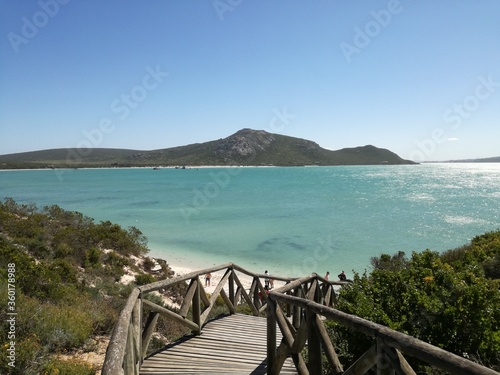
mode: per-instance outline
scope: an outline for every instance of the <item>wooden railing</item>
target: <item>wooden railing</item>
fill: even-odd
[[[279,374],[286,357],[291,356],[299,374],[322,374],[322,355],[326,357],[334,374],[361,375],[376,367],[377,375],[401,374],[408,375],[415,373],[404,357],[403,353],[455,375],[499,375],[499,373],[404,334],[335,309],[336,297],[333,285],[342,285],[346,283],[329,281],[315,274],[298,279],[272,276],[274,280],[285,282],[284,286],[271,291],[266,291],[261,281],[269,276],[250,272],[232,263],[228,263],[139,287],[132,291],[119,317],[109,343],[102,371],[102,375],[138,375],[140,367],[146,356],[160,314],[186,327],[194,334],[200,334],[217,298],[221,296],[230,314],[234,314],[239,301],[246,303],[254,316],[265,314],[267,318],[267,365],[269,374]],[[375,339],[375,344],[356,361],[351,367],[344,371],[324,324],[325,320],[331,320],[360,332]],[[181,283],[189,284],[178,313],[143,298],[146,293],[169,288]],[[209,298],[206,294],[201,279],[205,273],[224,272],[224,274]],[[238,277],[239,273],[252,277],[251,287],[247,291]],[[276,337],[277,325],[282,333],[283,340],[277,346]],[[307,355],[306,361],[302,354],[307,345]],[[146,309],[150,313],[144,320]]]
[[[138,375],[140,367],[146,356],[150,342],[160,315],[164,316],[189,329],[193,334],[200,334],[203,326],[215,304],[216,299],[221,296],[230,314],[235,314],[237,304],[241,301],[245,301],[254,316],[265,314],[267,307],[268,294],[261,280],[267,278],[267,275],[252,273],[232,263],[221,265],[193,272],[182,276],[160,281],[134,289],[120,315],[110,340],[102,370],[102,375]],[[181,283],[189,284],[182,303],[177,313],[143,298],[146,293],[170,288]],[[208,273],[215,273],[220,271],[224,272],[213,293],[208,297],[200,280]],[[239,273],[252,277],[251,287],[247,291],[238,277]],[[294,279],[279,277],[273,275],[273,279],[288,283]],[[150,312],[144,320],[145,309]]]
[[[322,353],[326,357],[334,374],[353,375],[362,375],[375,367],[377,375],[391,375],[395,374],[410,375],[416,374],[401,353],[421,360],[453,375],[500,375],[497,372],[419,340],[381,325],[344,313],[329,306],[330,302],[327,292],[329,282],[314,273],[313,275],[292,281],[283,287],[269,293],[267,305],[268,333],[267,338],[268,358],[268,374],[278,374],[287,356],[291,355],[299,374],[322,375]],[[375,344],[350,367],[344,371],[324,324],[325,320],[331,320],[376,339]],[[281,306],[293,306],[293,321],[288,320]],[[278,325],[283,337],[279,346],[276,345],[276,325]],[[301,354],[307,342],[307,364]]]

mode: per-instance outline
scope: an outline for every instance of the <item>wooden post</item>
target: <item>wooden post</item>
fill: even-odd
[[[110,339],[110,343],[106,352],[106,356],[103,364],[102,373],[104,375],[123,374],[123,366],[127,359],[128,337],[132,311],[136,301],[141,291],[136,287],[131,293],[124,308],[120,314],[117,324],[114,329]]]
[[[134,374],[139,374],[139,371],[142,360],[142,347],[141,349],[142,341],[141,337],[142,319],[142,301],[140,297],[136,301],[132,314],[132,325],[134,334],[133,335],[133,339],[134,357],[135,361],[134,366]]]
[[[254,278],[253,285],[252,283],[253,293],[253,303],[257,310],[259,310],[261,303],[259,296],[259,291],[258,282],[259,284],[258,278]]]
[[[246,292],[246,291],[236,275],[234,275],[234,279],[235,281],[238,286],[238,290],[237,294],[241,294],[251,309],[254,316],[258,316],[259,314],[258,310],[254,305],[251,298],[252,294],[251,290],[249,296]]]
[[[195,281],[196,285],[196,289],[194,294],[193,296],[192,311],[193,317],[193,321],[199,328],[195,331],[192,332],[197,335],[201,334],[201,330],[200,303],[200,285],[196,279]]]
[[[386,352],[393,367],[394,367],[396,374],[411,375],[416,375],[415,371],[411,367],[404,357],[397,349],[385,345]]]
[[[134,330],[131,324],[129,324],[128,329],[128,335],[126,343],[126,349],[124,359],[124,375],[135,375],[135,361],[134,338]]]
[[[204,305],[203,311],[210,307],[210,301],[207,296],[206,292],[204,290],[203,285],[198,276],[197,281],[199,286],[200,284],[201,288],[200,291],[200,295],[201,301]]]
[[[376,365],[377,357],[377,345],[375,344],[366,352],[362,356],[357,359],[355,363],[348,368],[342,375],[351,375],[364,374],[370,370],[370,369]]]
[[[143,333],[142,336],[142,359],[143,361],[146,356],[150,341],[154,332],[155,331],[157,322],[160,314],[157,312],[150,312],[150,313],[146,322],[145,328]]]
[[[238,286],[236,290],[235,297],[236,305],[240,304],[242,300],[242,288],[241,288]]]
[[[301,321],[301,307],[297,305],[293,305],[293,312],[292,323],[295,328],[298,329],[300,325]],[[302,297],[301,293],[301,289],[300,287],[296,289],[295,289],[294,293],[296,297]]]
[[[273,371],[275,367],[276,357],[276,320],[276,303],[272,300],[268,298],[267,307],[267,373],[268,375],[276,373],[276,371]]]
[[[309,290],[307,292],[306,298],[309,300],[316,302],[317,302],[317,295],[316,291],[317,291],[318,284],[317,280],[313,280],[311,283]]]
[[[286,305],[286,315],[289,319],[291,317],[293,312],[292,307],[292,305],[288,302]],[[288,295],[292,295],[292,291],[287,291],[286,294]],[[288,281],[287,284],[289,283]]]
[[[343,368],[339,360],[332,343],[327,331],[323,324],[319,315],[316,315],[315,327],[321,339],[322,345],[326,356],[335,375],[343,373]]]
[[[235,314],[235,306],[231,303],[230,299],[227,295],[224,289],[221,289],[220,294],[229,310],[230,314]]]
[[[184,318],[187,316],[193,297],[196,292],[196,290],[200,284],[199,282],[199,278],[192,278],[188,290],[184,297],[184,300],[179,311],[179,315],[180,315]]]
[[[328,307],[332,306],[332,299],[331,295],[333,290],[333,287],[332,286],[328,284],[329,285],[324,284],[326,285],[326,289],[324,295],[324,305],[328,306]]]
[[[231,269],[231,273],[229,277],[229,286],[228,288],[229,296],[228,296],[231,303],[235,308],[237,304],[235,298],[235,291],[234,287],[235,283],[234,278],[234,269]],[[236,313],[234,312],[230,313],[232,314]]]
[[[316,314],[310,309],[306,309],[306,322],[307,326],[308,348],[308,367],[310,375],[322,375],[322,362],[321,341],[320,337],[317,332],[315,328]]]
[[[388,357],[387,356],[385,348],[385,344],[382,339],[377,339],[377,375],[395,375],[395,372]]]

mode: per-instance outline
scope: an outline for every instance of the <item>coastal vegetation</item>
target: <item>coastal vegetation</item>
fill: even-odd
[[[34,205],[21,205],[10,199],[5,199],[0,205],[0,300],[3,307],[0,311],[2,326],[0,337],[2,348],[0,355],[0,374],[57,374],[86,375],[95,373],[96,366],[71,355],[77,352],[86,353],[94,352],[101,341],[109,336],[115,324],[118,315],[133,286],[122,281],[127,272],[135,276],[135,284],[147,283],[172,276],[173,273],[165,262],[156,262],[146,256],[148,250],[145,236],[136,228],[132,227],[126,230],[108,221],[97,223],[78,212],[68,212],[57,206],[52,206],[39,209]],[[170,327],[161,322],[160,331],[175,331]],[[7,358],[15,352],[14,358]]]
[[[494,369],[500,370],[500,230],[483,234],[472,239],[470,244],[443,253],[427,250],[420,253],[414,252],[408,257],[403,251],[393,255],[383,254],[370,260],[374,270],[361,274],[355,273],[353,283],[342,288],[337,308],[345,312],[353,314],[415,337],[426,342]],[[353,359],[357,358],[373,344],[367,337],[335,323],[329,323],[331,335],[340,350],[342,363],[351,363]],[[432,370],[419,363],[412,363],[415,369],[427,374],[441,374],[436,370]]]

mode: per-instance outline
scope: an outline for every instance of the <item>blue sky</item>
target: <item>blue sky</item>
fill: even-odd
[[[329,150],[370,144],[389,149],[403,157],[421,161],[500,156],[500,2],[496,0],[406,0],[372,1],[172,0],[125,1],[68,0],[13,1],[0,0],[0,154],[64,147],[105,147],[150,150],[224,138],[242,128],[253,128],[313,140]]]

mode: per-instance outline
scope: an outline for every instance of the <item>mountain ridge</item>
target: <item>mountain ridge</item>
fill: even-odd
[[[389,150],[369,145],[351,148],[345,148],[338,150],[328,150],[321,147],[314,141],[245,128],[225,138],[206,142],[146,151],[127,149],[93,148],[85,150],[70,148],[51,149],[4,155],[0,155],[0,169],[19,168],[65,168],[94,167],[131,167],[148,166],[152,167],[185,165],[186,166],[226,166],[231,165],[254,166],[270,165],[274,166],[339,165],[417,164],[414,162],[403,159]]]

